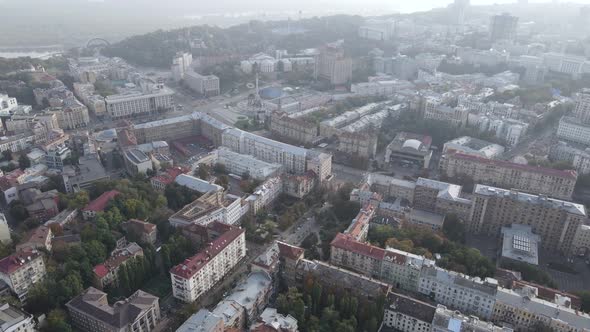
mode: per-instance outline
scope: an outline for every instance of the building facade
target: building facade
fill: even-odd
[[[441,158],[440,165],[441,174],[450,178],[466,178],[478,183],[487,184],[531,193],[547,195],[561,199],[569,200],[571,198],[578,175],[575,170],[559,170],[523,165],[506,161],[494,160],[457,153],[450,153],[445,155]]]
[[[476,185],[473,196],[473,205],[470,217],[466,225],[469,232],[479,234],[486,234],[492,236],[500,236],[501,226],[507,226],[513,224],[522,224],[531,226],[534,233],[541,236],[541,246],[546,249],[559,251],[568,254],[573,250],[572,244],[577,231],[580,225],[584,224],[587,214],[583,205],[550,198],[542,195],[535,195],[482,185]]]
[[[42,254],[36,250],[24,250],[3,258],[0,262],[0,280],[4,281],[20,301],[26,301],[28,293],[31,287],[38,282],[42,281],[46,274],[46,270],[44,260]]]

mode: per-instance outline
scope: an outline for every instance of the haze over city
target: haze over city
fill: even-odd
[[[0,331],[47,332],[590,332],[590,7],[590,2],[453,0],[298,0],[0,0]]]

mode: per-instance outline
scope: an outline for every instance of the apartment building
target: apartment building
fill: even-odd
[[[330,263],[334,265],[343,267],[364,275],[370,277],[378,279],[399,288],[410,291],[417,291],[420,277],[420,272],[423,266],[432,262],[422,256],[416,255],[390,248],[384,249],[355,240],[352,236],[339,233],[331,243],[331,248]]]
[[[135,331],[149,332],[155,329],[161,317],[159,303],[159,298],[146,292],[139,290],[127,298],[117,302],[113,305],[109,305],[106,293],[97,289],[90,287],[81,294],[69,301],[66,305],[72,322],[76,329],[86,332],[112,332]]]
[[[443,269],[432,264],[421,269],[418,292],[429,296],[437,302],[456,310],[469,314],[473,314],[487,320],[491,318],[494,310],[495,298],[498,287],[498,281],[492,278],[487,278],[483,280],[464,275],[456,272]]]
[[[490,27],[489,25],[490,38],[492,41],[501,40],[514,40],[517,35],[517,30],[519,18],[511,15],[507,13],[495,15],[490,18]]]
[[[16,153],[27,149],[33,145],[35,136],[28,134],[20,134],[16,135],[7,137],[0,137],[0,153],[6,151],[10,151]]]
[[[378,137],[376,133],[367,131],[359,132],[350,132],[344,131],[337,134],[338,140],[338,145],[337,150],[342,153],[367,159],[374,158],[376,154],[377,150]]]
[[[170,272],[173,291],[173,296],[178,299],[185,302],[192,302],[196,300],[204,293],[213,287],[218,282],[238,264],[246,254],[245,231],[237,227],[229,226],[229,230],[222,234],[214,240],[203,250],[194,256],[187,259],[182,263],[172,268]]]
[[[192,224],[206,225],[215,221],[230,225],[235,225],[241,217],[242,202],[240,197],[225,193],[221,191],[211,191],[203,195],[194,201],[188,204],[178,211],[169,217],[170,225],[174,227],[184,226]]]
[[[151,115],[161,111],[168,110],[173,107],[173,98],[174,92],[161,84],[147,91],[132,91],[120,94],[107,96],[105,99],[108,116],[113,119],[122,119],[131,118],[144,115]]]
[[[579,255],[583,255],[590,252],[590,225],[583,224],[579,226],[578,230],[576,232],[572,245],[573,249],[572,249],[574,253]]]
[[[229,173],[241,176],[247,174],[254,179],[260,180],[264,180],[269,177],[274,176],[279,174],[283,165],[264,162],[249,155],[240,154],[223,147],[221,147],[214,152],[215,156],[215,162],[224,165],[226,169]]]
[[[571,143],[560,141],[550,149],[550,155],[551,160],[558,161],[564,161],[568,162],[581,174],[586,174],[590,173],[590,151],[585,145],[576,143]]]
[[[441,174],[450,178],[466,178],[478,183],[486,184],[538,194],[548,195],[556,198],[569,200],[571,198],[578,175],[575,170],[559,170],[518,164],[506,161],[494,160],[457,153],[449,153],[441,157],[440,166]]]
[[[430,332],[432,329],[432,324],[437,308],[435,305],[418,300],[409,296],[393,292],[388,293],[384,311],[383,322],[383,326],[395,331],[406,332]]]
[[[245,200],[249,207],[249,212],[253,215],[257,214],[261,210],[272,203],[283,191],[283,177],[272,177],[256,188],[252,194],[248,196]]]
[[[572,243],[580,225],[584,224],[587,217],[586,209],[583,205],[551,198],[541,195],[536,195],[502,189],[484,185],[476,185],[473,194],[473,204],[471,215],[466,224],[468,231],[472,233],[485,234],[492,236],[500,236],[501,226],[507,226],[513,224],[522,224],[531,226],[534,233],[541,236],[541,246],[546,249],[559,251],[568,254],[574,249]]]
[[[492,321],[501,324],[508,324],[516,330],[521,331],[529,330],[537,328],[538,324],[546,326],[553,331],[560,332],[587,332],[590,328],[590,315],[581,312],[571,307],[571,300],[569,297],[557,294],[553,300],[548,300],[540,298],[538,288],[529,285],[518,289],[512,289],[499,288],[496,297]]]
[[[313,144],[318,138],[318,125],[300,118],[293,118],[289,117],[289,114],[282,112],[272,112],[270,119],[270,129],[273,134],[285,139],[304,144]]]
[[[316,175],[320,185],[324,184],[332,179],[332,156],[331,154],[308,150],[307,153],[306,167],[307,171],[313,171]]]
[[[304,174],[300,175],[283,175],[283,192],[287,195],[301,199],[302,199],[306,196],[314,189],[317,182],[315,173],[313,171],[309,171]]]
[[[202,75],[191,70],[184,72],[184,81],[187,86],[194,91],[204,96],[216,96],[220,94],[220,81],[218,77],[214,75]]]
[[[222,135],[222,145],[237,153],[250,155],[265,162],[283,165],[285,171],[290,173],[301,174],[306,172],[306,162],[307,150],[287,144],[279,142],[237,129],[232,128],[224,131]]]
[[[21,309],[8,303],[3,303],[5,304],[0,305],[0,331],[7,332],[37,332],[36,323],[33,315],[29,314]]]
[[[465,331],[490,332],[513,332],[513,329],[509,327],[500,327],[490,322],[481,320],[476,316],[468,316],[454,310],[449,310],[443,305],[437,305],[435,313],[432,322],[432,332],[442,332]]]
[[[42,254],[36,250],[28,250],[19,251],[0,260],[0,280],[6,283],[11,290],[21,302],[26,301],[29,289],[36,283],[42,281],[46,274],[46,269]]]
[[[590,125],[585,124],[580,121],[574,117],[565,116],[560,119],[557,132],[557,137],[569,141],[589,145],[590,145]]]
[[[12,242],[10,230],[7,220],[4,214],[0,212],[0,242],[1,242],[6,245],[10,245]]]
[[[129,243],[125,243],[112,251],[108,259],[104,262],[95,266],[93,270],[94,274],[94,281],[93,279],[94,286],[100,289],[111,286],[118,286],[119,278],[119,271],[120,267],[128,263],[132,259],[143,256],[143,250],[137,243],[133,242]]]
[[[423,115],[425,120],[430,120],[444,122],[457,127],[462,127],[466,125],[469,114],[469,110],[467,108],[459,106],[455,107],[451,107],[443,104],[441,100],[436,98],[427,98],[424,103],[424,113]]]
[[[53,107],[45,111],[48,116],[53,114],[56,116],[59,128],[66,130],[71,130],[86,127],[90,121],[87,107],[81,104],[77,100],[69,105],[61,107]]]
[[[411,204],[413,201],[416,183],[411,181],[403,180],[388,176],[376,173],[369,173],[366,177],[365,181],[372,190],[380,194],[385,198],[389,198],[393,197],[408,200]]]
[[[444,215],[449,214],[454,214],[465,221],[469,217],[471,208],[471,200],[461,197],[462,190],[461,186],[439,181],[419,177],[415,184],[413,199],[412,200],[414,208]]]
[[[78,192],[80,190],[85,190],[91,188],[97,182],[110,179],[109,175],[104,168],[101,162],[96,156],[91,155],[89,156],[84,156],[80,157],[77,166],[70,167],[66,170],[64,166],[64,172],[62,173],[62,177],[67,194],[68,193]]]

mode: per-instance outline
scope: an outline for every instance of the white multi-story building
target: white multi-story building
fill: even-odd
[[[587,124],[590,123],[590,88],[586,88],[581,91],[575,95],[575,106],[572,114],[582,122]]]
[[[187,71],[184,75],[184,81],[186,85],[194,91],[202,95],[209,96],[216,96],[220,94],[220,82],[218,77],[214,75],[202,75],[193,71]]]
[[[249,155],[240,154],[223,147],[222,147],[215,151],[217,157],[216,162],[225,166],[226,170],[230,173],[240,176],[247,174],[251,177],[258,180],[263,180],[271,176],[279,174],[279,173],[283,165],[268,163],[257,159]]]
[[[173,106],[173,98],[174,92],[162,85],[158,85],[149,91],[144,92],[140,91],[134,91],[115,95],[107,96],[105,100],[108,114],[112,119],[116,119],[131,118],[137,116],[154,114],[159,111],[170,110]]]
[[[0,305],[0,331],[5,332],[37,332],[36,324],[33,316],[27,313],[19,308],[7,303],[3,303],[5,304]]]
[[[191,53],[187,52],[177,52],[175,56],[172,61],[172,65],[171,68],[174,80],[178,82],[183,79],[185,75],[190,69],[192,64],[193,58]]]
[[[180,227],[192,224],[207,225],[213,222],[218,221],[225,224],[234,225],[238,223],[242,215],[241,197],[236,196],[219,191],[215,192],[210,192],[200,197],[194,201],[188,204],[168,218],[170,223],[173,227]]]
[[[575,144],[571,144],[561,141],[551,148],[550,153],[550,158],[555,161],[564,161],[568,162],[581,174],[586,174],[590,173],[590,150],[584,146],[576,146]]]
[[[60,145],[50,150],[45,154],[45,164],[48,168],[53,169],[63,170],[64,164],[64,160],[71,156],[71,151],[66,145]]]
[[[0,115],[5,116],[11,115],[11,111],[15,109],[18,105],[17,99],[4,94],[0,94]]]
[[[579,120],[573,117],[565,116],[560,119],[557,132],[557,136],[562,139],[569,141],[583,144],[590,145],[590,125],[585,125]]]
[[[483,281],[478,278],[471,277],[452,271],[447,270],[437,267],[433,264],[430,266],[424,266],[421,271],[418,292],[432,297],[436,302],[468,314],[474,314],[484,319],[490,319],[493,313],[498,284],[497,280],[491,278],[487,278]]]
[[[227,226],[227,230],[217,238],[210,243],[206,248],[194,256],[187,259],[182,263],[172,268],[170,272],[173,292],[174,297],[184,302],[193,302],[213,287],[229,273],[246,255],[246,251],[245,230],[236,227]]]
[[[274,177],[265,181],[265,182],[255,189],[253,193],[245,199],[248,204],[250,212],[255,215],[256,213],[270,204],[283,192],[283,181],[281,177]]]
[[[237,153],[250,155],[265,162],[283,165],[285,171],[292,173],[301,174],[306,171],[306,159],[307,151],[306,149],[279,142],[263,137],[237,129],[233,128],[224,131],[222,135],[222,145]]]
[[[35,136],[27,134],[20,134],[16,135],[7,137],[0,137],[0,153],[6,151],[10,151],[16,153],[27,149],[34,143]]]
[[[490,332],[513,332],[513,329],[509,327],[500,327],[490,322],[481,320],[475,316],[468,316],[454,310],[449,310],[443,305],[438,305],[435,312],[432,323],[432,332],[442,332],[465,331]]]
[[[561,73],[570,75],[575,78],[578,77],[586,71],[586,63],[588,62],[585,57],[568,54],[551,52],[543,54],[544,65],[548,67],[549,70]]]
[[[8,245],[12,243],[12,241],[10,231],[5,215],[2,213],[0,213],[0,242],[6,245]]]
[[[17,295],[18,299],[22,301],[26,301],[28,292],[32,286],[38,282],[42,281],[46,274],[45,264],[41,253],[36,250],[24,250],[8,256],[0,260],[0,279],[6,283],[13,293]]]
[[[413,89],[416,87],[411,82],[403,80],[391,80],[387,81],[377,81],[371,82],[355,83],[351,85],[351,92],[357,95],[364,96],[390,96],[395,95],[398,91],[408,89]]]

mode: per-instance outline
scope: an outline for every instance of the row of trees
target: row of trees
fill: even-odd
[[[337,331],[350,332],[361,331],[372,332],[377,330],[382,319],[384,304],[384,296],[372,301],[360,300],[346,291],[339,289],[326,289],[315,279],[307,277],[302,292],[293,287],[282,293],[277,298],[277,310],[284,314],[290,314],[297,319],[299,328],[304,332],[320,332]]]

